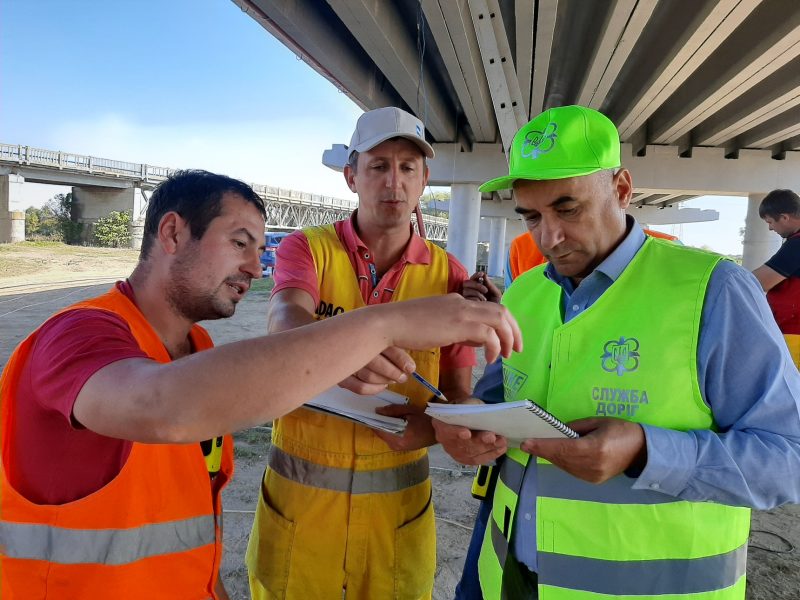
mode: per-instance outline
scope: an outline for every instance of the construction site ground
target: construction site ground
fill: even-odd
[[[102,293],[116,280],[126,277],[136,264],[137,254],[131,250],[72,247],[49,243],[0,244],[0,366],[4,365],[16,345],[55,311],[74,302]],[[244,556],[270,440],[269,423],[235,434],[236,475],[224,494],[225,517],[223,577],[233,600],[243,600],[249,597]],[[433,598],[439,600],[451,599],[460,574],[478,504],[469,494],[473,468],[456,464],[436,445],[431,450],[431,472],[437,516],[437,567]],[[754,511],[748,563],[748,600],[800,600],[800,510],[800,506],[786,506],[770,511]],[[230,319],[204,323],[217,345],[264,334],[271,279],[264,279],[256,283]],[[267,398],[269,394],[270,374],[266,368],[260,383]],[[483,370],[480,364],[475,370],[474,380]]]

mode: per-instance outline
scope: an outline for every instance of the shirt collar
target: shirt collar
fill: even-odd
[[[595,272],[599,272],[607,276],[612,282],[617,280],[642,246],[646,240],[646,234],[632,216],[626,214],[626,225],[628,233],[619,245],[595,269],[590,276]],[[548,263],[544,273],[550,280],[571,291],[574,287],[570,279],[561,275],[553,267],[552,263]]]
[[[413,264],[430,264],[431,258],[430,251],[426,243],[416,232],[410,222],[409,227],[411,231],[411,237],[401,257],[401,261]],[[357,209],[352,213],[350,218],[343,222],[342,232],[344,236],[342,240],[348,252],[363,255],[362,250],[370,251],[367,246],[361,239],[358,234],[355,226]]]

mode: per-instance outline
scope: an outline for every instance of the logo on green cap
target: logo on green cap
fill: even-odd
[[[532,130],[528,132],[521,146],[521,157],[535,159],[539,156],[548,152],[554,148],[558,136],[556,135],[557,124],[551,121],[544,129],[544,131]]]

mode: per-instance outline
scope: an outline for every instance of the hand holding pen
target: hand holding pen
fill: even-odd
[[[449,402],[445,395],[436,387],[418,373],[415,371],[411,373],[412,377],[431,392],[438,401],[442,403],[447,403]]]
[[[461,294],[465,299],[482,302],[485,301],[500,303],[501,292],[494,284],[485,272],[475,272],[468,280],[463,281]]]
[[[407,421],[406,429],[401,436],[375,430],[375,434],[386,442],[392,450],[404,451],[428,447],[436,442],[431,419],[425,412],[425,405],[409,403],[407,404],[389,405],[375,409],[379,414],[401,418]],[[447,399],[441,391],[414,370],[411,375],[417,382],[433,394],[439,402],[448,403]]]

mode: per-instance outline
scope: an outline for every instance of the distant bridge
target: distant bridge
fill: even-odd
[[[130,210],[135,221],[144,219],[150,191],[167,178],[175,169],[18,145],[0,143],[0,176],[14,176],[0,187],[0,242],[17,241],[9,234],[13,228],[13,219],[8,235],[4,236],[3,222],[5,214],[24,211],[20,186],[25,182],[75,186],[76,198],[79,208],[78,220],[89,223],[113,210]],[[338,198],[261,184],[251,184],[254,190],[265,202],[267,214],[266,228],[291,230],[346,219],[359,204],[356,200]],[[426,235],[430,240],[443,241],[447,239],[448,219],[424,215]]]

